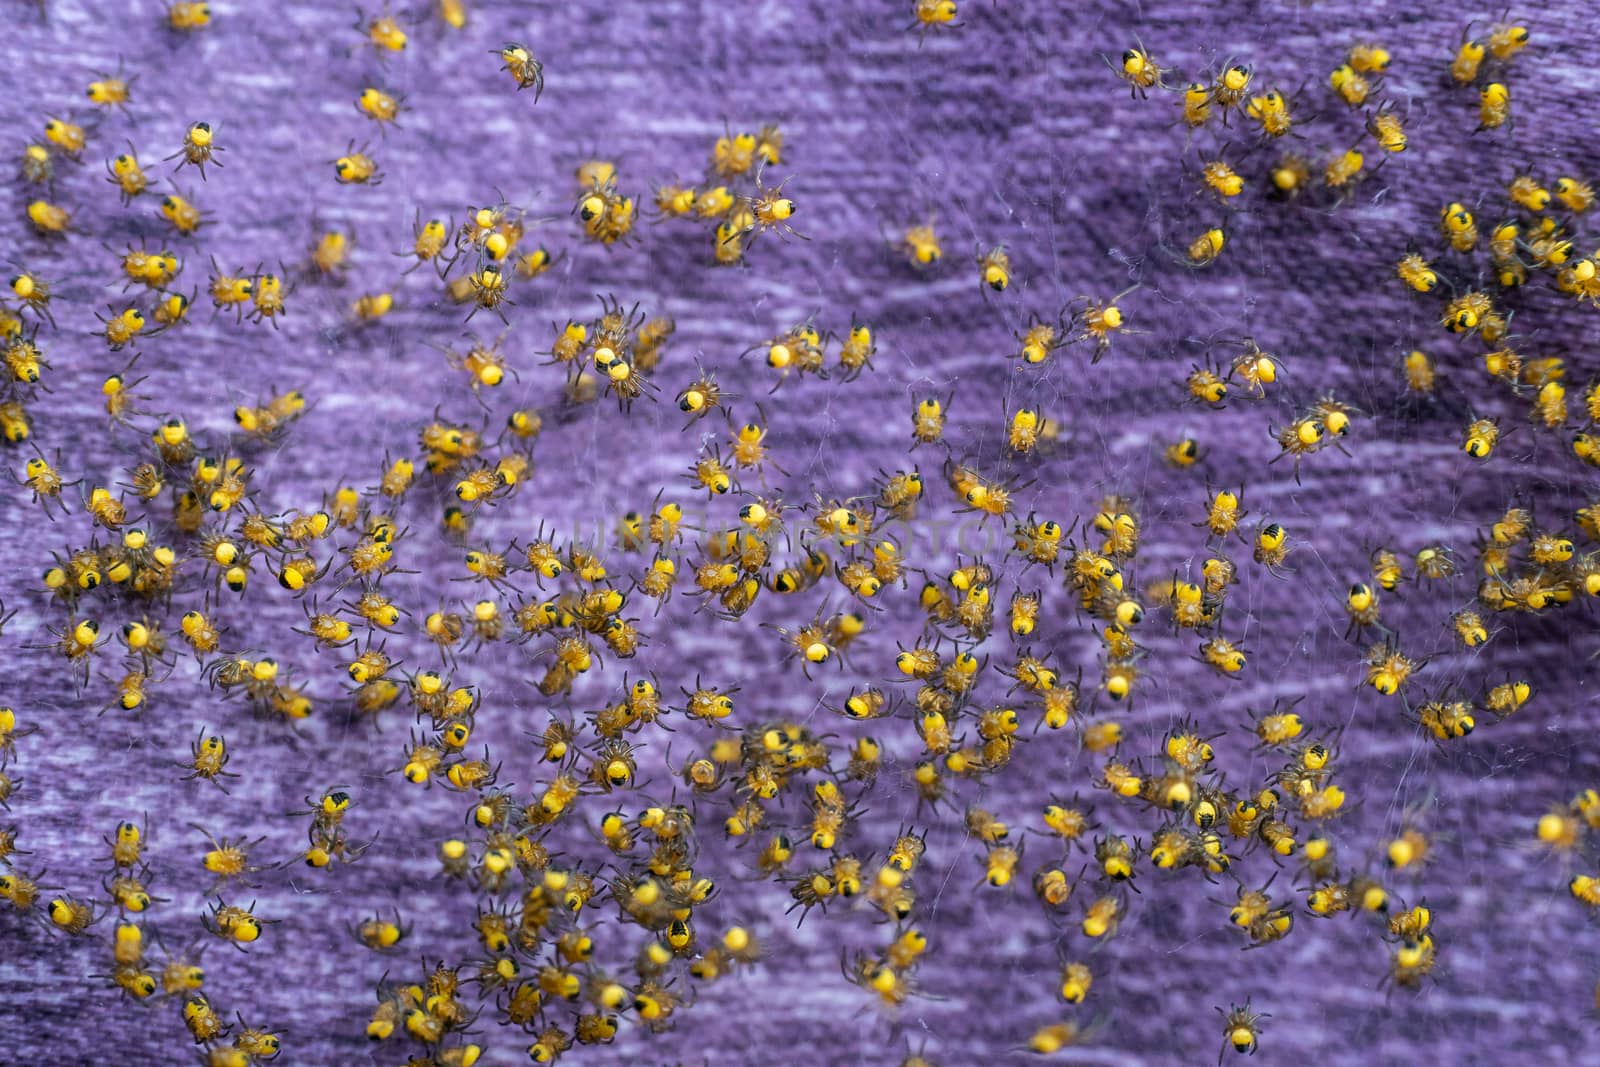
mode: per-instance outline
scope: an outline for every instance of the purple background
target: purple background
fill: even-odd
[[[846,844],[880,853],[905,821],[929,828],[916,917],[932,938],[916,998],[888,1020],[838,974],[838,953],[888,942],[865,907],[815,914],[796,931],[781,887],[745,879],[753,857],[721,842],[724,795],[704,815],[703,866],[723,888],[696,916],[704,937],[737,920],[755,928],[772,952],[760,967],[703,988],[675,1031],[649,1040],[629,1021],[614,1049],[573,1049],[575,1062],[829,1062],[895,1062],[908,1039],[945,1065],[1007,1060],[1038,1024],[1066,1016],[1101,1025],[1073,1062],[1208,1063],[1222,1036],[1214,1006],[1254,998],[1267,1062],[1500,1062],[1516,1048],[1575,1063],[1594,1057],[1595,929],[1564,888],[1571,871],[1529,848],[1536,815],[1600,780],[1592,741],[1594,616],[1582,608],[1511,620],[1474,655],[1454,649],[1445,620],[1473,596],[1474,538],[1520,493],[1543,525],[1575,534],[1570,512],[1600,493],[1560,436],[1526,428],[1527,403],[1482,374],[1478,346],[1437,327],[1438,302],[1410,295],[1391,274],[1408,241],[1434,248],[1439,207],[1461,199],[1491,225],[1517,167],[1600,178],[1594,135],[1595,52],[1581,3],[1552,4],[1531,19],[1535,42],[1510,68],[1516,129],[1475,137],[1476,94],[1444,87],[1443,68],[1473,8],[1267,4],[963,5],[963,27],[916,42],[906,5],[667,3],[634,6],[476,5],[465,33],[414,20],[409,54],[379,66],[342,5],[217,3],[211,31],[181,40],[159,28],[159,4],[10,6],[0,117],[17,152],[50,113],[83,116],[83,85],[122,58],[139,75],[131,120],[115,113],[94,132],[82,168],[59,163],[55,198],[74,210],[74,235],[47,243],[21,221],[32,192],[7,182],[0,234],[9,258],[57,282],[56,331],[42,332],[53,392],[30,404],[37,444],[92,484],[117,480],[149,434],[106,430],[97,387],[127,359],[88,334],[116,293],[114,248],[167,240],[152,197],[122,208],[102,166],[130,137],[154,177],[192,120],[213,123],[225,168],[178,183],[215,217],[196,241],[176,240],[185,287],[204,284],[211,254],[227,268],[304,260],[316,218],[356,230],[349,284],[292,291],[283,330],[236,325],[197,302],[193,324],[139,345],[152,414],[178,413],[220,447],[235,404],[298,387],[316,403],[281,446],[249,456],[262,509],[312,508],[337,481],[374,485],[383,453],[407,451],[435,406],[462,420],[480,417],[462,378],[430,347],[500,332],[483,314],[464,329],[426,269],[396,281],[413,220],[504,197],[550,219],[529,237],[567,255],[544,279],[515,286],[507,349],[520,376],[492,398],[491,427],[515,404],[546,410],[531,483],[479,520],[473,543],[528,539],[540,520],[588,530],[667,492],[696,501],[681,477],[700,443],[670,402],[701,356],[749,410],[771,373],[739,352],[808,315],[841,333],[855,313],[879,331],[877,369],[855,382],[791,382],[765,401],[789,502],[867,491],[876,468],[902,466],[914,400],[953,392],[953,453],[1030,483],[1018,505],[1066,522],[1114,491],[1137,502],[1145,540],[1130,576],[1140,586],[1205,558],[1196,530],[1206,484],[1244,484],[1250,513],[1282,521],[1297,541],[1287,583],[1242,564],[1222,630],[1253,653],[1240,681],[1217,678],[1154,612],[1123,756],[1150,758],[1171,722],[1188,713],[1218,733],[1279,697],[1297,697],[1316,730],[1344,729],[1339,770],[1351,810],[1328,828],[1347,870],[1372,866],[1409,805],[1418,807],[1438,858],[1391,888],[1433,908],[1441,954],[1435,982],[1420,995],[1378,989],[1389,951],[1364,921],[1299,917],[1287,942],[1247,954],[1226,916],[1233,887],[1145,869],[1119,936],[1091,949],[1070,919],[1052,926],[1026,889],[978,889],[980,848],[963,837],[959,807],[975,802],[1028,827],[1048,795],[1084,794],[1096,765],[1069,731],[1027,742],[1002,776],[958,787],[956,808],[919,816],[905,773],[919,746],[907,719],[873,725],[894,755]],[[259,567],[244,603],[221,607],[226,648],[269,650],[321,699],[297,736],[214,697],[187,658],[138,720],[96,715],[121,673],[110,646],[88,691],[76,693],[56,658],[21,648],[61,619],[35,590],[51,549],[88,540],[86,516],[46,524],[20,487],[0,481],[0,596],[21,614],[5,629],[0,698],[42,731],[19,742],[10,817],[51,883],[97,895],[115,822],[148,811],[158,905],[148,920],[173,948],[203,937],[199,821],[218,835],[265,834],[274,861],[299,848],[305,821],[281,816],[330,784],[353,787],[352,833],[383,838],[362,862],[326,875],[268,872],[253,895],[274,925],[250,954],[209,948],[207,989],[218,1010],[288,1030],[283,1063],[400,1062],[416,1048],[362,1038],[378,976],[477,955],[471,893],[436,878],[435,841],[460,831],[466,798],[398,780],[408,716],[395,709],[380,732],[346,723],[339,662],[288,631],[302,611]],[[1405,112],[1412,143],[1338,208],[1262,197],[1270,146],[1239,163],[1251,183],[1219,263],[1191,273],[1171,257],[1224,212],[1198,188],[1173,96],[1135,102],[1099,59],[1137,34],[1161,61],[1192,76],[1231,57],[1256,64],[1260,85],[1297,89],[1309,157],[1348,147],[1361,124],[1326,92],[1326,74],[1352,42],[1371,35],[1395,54],[1383,89]],[[695,675],[742,688],[738,724],[795,716],[847,740],[864,731],[816,709],[890,670],[895,643],[918,633],[914,590],[893,594],[843,671],[794,672],[764,621],[793,626],[822,602],[821,589],[791,601],[768,595],[739,626],[693,614],[688,597],[641,623],[653,640],[632,664],[608,663],[581,680],[571,708],[595,709],[643,670],[671,694]],[[0,1062],[183,1063],[191,1048],[175,1006],[141,1007],[85,976],[107,967],[110,920],[73,942],[9,912],[0,914]],[[690,224],[640,225],[629,247],[590,246],[571,217],[574,165],[593,152],[618,161],[621,188],[647,202],[651,182],[697,179],[724,120],[741,130],[780,121],[801,241],[764,237],[741,270],[709,270],[709,236]],[[1411,694],[1530,677],[1539,693],[1517,717],[1438,748],[1389,701],[1358,687],[1362,646],[1345,643],[1341,595],[1379,543],[1407,554],[1434,540],[1453,545],[1469,576],[1384,602],[1406,650],[1434,655]],[[561,411],[557,370],[537,365],[556,321],[593,315],[606,292],[677,320],[654,403]],[[456,676],[483,690],[478,729],[522,797],[547,779],[523,735],[549,721],[528,647],[465,658]],[[1040,371],[1004,358],[1030,311],[1050,315],[1078,294],[1106,297],[1134,282],[1128,335],[1099,366],[1071,349]],[[383,587],[419,618],[444,598],[476,597],[435,523],[445,489],[423,479],[405,507],[404,574]],[[1182,377],[1208,344],[1249,334],[1286,364],[1273,398],[1212,413],[1182,405]],[[1508,300],[1525,355],[1564,357],[1572,395],[1596,373],[1594,317],[1538,283]],[[1364,410],[1346,447],[1309,458],[1297,486],[1266,433],[1329,389]],[[998,561],[1004,542],[958,523],[934,453],[917,452],[930,489],[913,558],[937,573],[961,551]],[[1097,641],[1055,586],[1033,571],[1023,585],[1052,587],[1050,619],[1035,645],[1097,680]],[[242,777],[226,797],[173,768],[202,724],[225,733]],[[1002,418],[1023,403],[1063,421],[1065,446],[1024,464],[1003,460]],[[355,943],[344,927],[394,903],[415,926],[405,954],[382,960]],[[936,215],[947,261],[924,277],[887,252],[884,237]],[[515,93],[488,49],[522,39],[547,63],[544,98]],[[1522,426],[1486,466],[1472,466],[1457,446],[1469,410]],[[351,102],[369,82],[409,94],[401,128],[378,140]],[[1443,381],[1433,405],[1402,406],[1401,356],[1415,346],[1434,355]],[[386,179],[373,189],[336,186],[329,161],[369,136]],[[1256,783],[1276,767],[1234,729],[1216,743],[1229,783]],[[641,942],[604,901],[593,913],[599,958],[618,971]],[[605,857],[587,829],[612,802],[596,797],[551,836],[568,859]],[[1005,296],[981,294],[969,252],[1005,241],[1017,282]],[[379,328],[351,330],[346,309],[358,293],[390,287],[399,306]],[[1055,996],[1061,959],[1089,960],[1096,986],[1076,1013]],[[639,798],[667,799],[666,735],[650,735]],[[523,1063],[527,1039],[494,1025],[484,1014],[485,1063]],[[1148,838],[1151,813],[1092,794],[1105,826]],[[1208,448],[1204,463],[1177,473],[1160,456],[1182,431]],[[411,634],[388,644],[412,668],[435,664]],[[1258,850],[1235,868],[1255,886],[1274,870]],[[678,721],[673,760],[709,733]],[[1444,261],[1464,285],[1483,262]],[[99,602],[99,618],[118,625],[130,609]],[[989,677],[979,699],[1000,701],[1006,684]],[[1033,839],[1026,874],[1050,851]]]

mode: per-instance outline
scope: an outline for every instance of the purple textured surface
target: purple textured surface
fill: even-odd
[[[1052,923],[1025,886],[990,891],[959,809],[976,803],[1031,829],[1047,796],[1084,795],[1106,828],[1146,839],[1158,818],[1088,788],[1098,762],[1070,730],[1029,739],[1000,776],[958,785],[953,808],[920,813],[907,774],[921,748],[907,714],[873,727],[890,756],[845,844],[880,856],[904,823],[929,831],[915,918],[931,938],[917,998],[887,1014],[839,975],[840,951],[881,947],[892,934],[864,904],[793,922],[784,888],[751,877],[753,853],[721,840],[727,792],[705,805],[701,863],[722,889],[695,917],[706,934],[742,921],[769,946],[765,962],[701,989],[672,1032],[650,1037],[629,1019],[613,1048],[568,1051],[576,1063],[890,1063],[920,1043],[942,1065],[1011,1061],[1037,1025],[1069,1016],[1096,1029],[1064,1062],[1205,1064],[1222,1042],[1216,1006],[1254,998],[1265,1063],[1506,1062],[1513,1049],[1575,1064],[1600,1059],[1593,1022],[1596,928],[1564,888],[1572,869],[1532,849],[1536,816],[1599,781],[1591,610],[1506,618],[1487,647],[1463,653],[1446,620],[1474,597],[1477,534],[1520,498],[1544,527],[1576,535],[1571,512],[1600,493],[1561,435],[1527,427],[1527,404],[1482,374],[1479,345],[1439,329],[1439,301],[1411,295],[1392,275],[1407,242],[1435,247],[1439,207],[1459,199],[1492,225],[1516,168],[1600,178],[1592,102],[1600,84],[1587,4],[1564,1],[1528,14],[1535,41],[1510,67],[1516,128],[1475,137],[1476,93],[1444,86],[1444,66],[1466,20],[1499,12],[1404,5],[963,4],[963,26],[916,42],[907,5],[664,3],[584,8],[477,3],[463,33],[419,18],[406,56],[378,65],[344,5],[215,3],[216,26],[190,39],[162,30],[159,4],[9,6],[0,120],[18,149],[49,114],[83,113],[83,84],[121,58],[139,75],[131,117],[113,113],[94,132],[82,167],[60,162],[55,198],[74,210],[74,234],[46,242],[22,218],[31,193],[9,178],[0,211],[5,257],[56,281],[55,329],[42,331],[51,391],[30,404],[36,441],[70,476],[113,483],[149,433],[106,429],[98,385],[127,360],[90,334],[116,292],[114,248],[169,241],[151,198],[121,207],[100,163],[131,138],[154,176],[190,121],[209,119],[226,149],[222,169],[177,180],[213,218],[197,239],[170,242],[202,287],[212,254],[226,268],[303,261],[317,219],[357,235],[348,284],[297,287],[281,330],[237,324],[197,302],[192,323],[139,345],[151,413],[181,413],[205,443],[226,444],[234,405],[297,387],[315,403],[280,446],[248,454],[260,509],[313,508],[336,483],[369,486],[436,408],[465,422],[481,411],[433,346],[499,335],[499,322],[443,303],[429,270],[398,279],[414,211],[452,217],[500,195],[544,218],[528,238],[566,255],[547,276],[515,287],[505,347],[518,374],[491,402],[491,427],[516,405],[547,412],[530,483],[477,521],[473,544],[604,527],[657,494],[700,500],[682,476],[715,420],[686,433],[671,397],[703,359],[751,412],[772,372],[743,350],[808,316],[842,333],[854,314],[878,330],[876,368],[856,382],[793,380],[764,400],[789,502],[869,492],[877,468],[903,466],[914,400],[952,394],[951,454],[1026,483],[1017,508],[1069,522],[1113,492],[1135,501],[1145,537],[1129,578],[1137,588],[1206,558],[1197,530],[1207,485],[1245,485],[1245,504],[1297,538],[1285,582],[1250,564],[1246,545],[1221,629],[1252,652],[1241,680],[1217,677],[1154,610],[1123,753],[1149,760],[1172,722],[1191,714],[1212,734],[1228,782],[1257,784],[1279,763],[1250,749],[1244,711],[1296,696],[1315,731],[1342,729],[1338,773],[1352,803],[1329,827],[1345,871],[1380,870],[1382,844],[1415,808],[1437,854],[1423,870],[1388,879],[1396,895],[1433,908],[1441,963],[1421,994],[1379,989],[1390,949],[1365,921],[1308,917],[1293,862],[1274,883],[1298,910],[1291,937],[1248,954],[1226,918],[1233,883],[1143,869],[1119,934],[1093,946],[1077,930],[1084,895]],[[434,843],[463,829],[464,796],[400,780],[409,712],[391,710],[380,732],[348,721],[340,658],[289,632],[302,609],[259,568],[245,602],[220,605],[226,648],[273,653],[318,699],[318,713],[294,733],[215,696],[186,656],[140,719],[100,712],[121,672],[109,650],[82,694],[54,656],[24,649],[64,616],[37,589],[51,550],[91,537],[82,506],[51,526],[12,481],[0,481],[0,599],[20,613],[4,630],[0,700],[41,731],[19,740],[9,817],[50,884],[101,897],[105,832],[148,812],[155,929],[172,949],[204,939],[200,823],[218,835],[267,835],[263,855],[288,860],[302,844],[301,798],[337,784],[352,788],[351,833],[382,836],[363,861],[328,873],[266,871],[251,896],[274,925],[249,953],[209,947],[206,988],[218,1009],[286,1030],[284,1064],[400,1063],[419,1047],[364,1040],[379,976],[477,956],[472,893],[439,877]],[[455,675],[483,693],[473,748],[488,743],[522,799],[549,780],[524,734],[609,701],[643,671],[671,695],[697,675],[741,689],[738,726],[791,717],[848,740],[868,731],[819,709],[864,682],[889,680],[895,647],[921,632],[915,589],[888,591],[844,669],[799,675],[764,622],[793,626],[843,590],[764,598],[739,625],[696,613],[681,592],[656,619],[633,607],[651,641],[631,664],[608,659],[553,705],[530,686],[537,646],[498,646],[463,659]],[[1304,89],[1306,155],[1348,147],[1361,124],[1327,93],[1326,74],[1354,41],[1373,36],[1395,53],[1383,90],[1405,113],[1412,142],[1338,206],[1262,196],[1271,145],[1238,163],[1253,187],[1227,216],[1194,177],[1218,130],[1185,139],[1174,98],[1134,100],[1103,62],[1137,36],[1163,62],[1193,76],[1231,57],[1254,63],[1261,84]],[[109,918],[79,940],[0,910],[0,1062],[179,1064],[195,1056],[175,1004],[136,1005],[89,975],[107,970]],[[725,120],[739,130],[779,121],[802,241],[763,236],[741,270],[711,270],[702,227],[641,224],[627,248],[588,244],[571,214],[574,166],[591,153],[618,161],[621,188],[647,202],[651,182],[698,180]],[[1427,664],[1412,696],[1530,677],[1539,692],[1516,716],[1441,747],[1360,681],[1362,644],[1346,642],[1342,594],[1380,544],[1407,555],[1435,540],[1454,546],[1467,574],[1385,602],[1384,619]],[[653,403],[562,408],[559,369],[538,365],[559,321],[596,315],[599,292],[676,319]],[[414,624],[442,599],[476,598],[436,520],[449,486],[422,477],[404,507],[403,573],[383,587],[414,615],[389,646],[410,669],[435,665]],[[1006,358],[1030,311],[1050,316],[1079,294],[1105,298],[1135,282],[1128,334],[1093,368],[1080,345],[1038,370]],[[1595,314],[1540,283],[1505,299],[1524,354],[1565,358],[1573,394],[1598,373]],[[1207,412],[1183,404],[1182,377],[1208,346],[1250,335],[1286,365],[1272,398]],[[959,515],[931,450],[916,453],[930,487],[909,556],[935,574],[975,551],[998,563],[1007,540]],[[1050,615],[1032,646],[1096,683],[1100,645],[1059,584],[1009,562],[997,591],[1048,586]],[[1267,433],[1329,390],[1361,409],[1345,447],[1308,458],[1298,486]],[[710,732],[675,715],[676,734],[646,734],[636,808],[672,794],[664,754],[706,745]],[[202,724],[227,736],[240,777],[226,796],[175,769]],[[1062,420],[1065,443],[1026,462],[1005,458],[1002,419],[1022,404]],[[589,828],[616,801],[595,797],[547,843],[565,862],[609,860]],[[416,927],[397,957],[368,953],[345,927],[393,905]],[[884,240],[933,215],[945,242],[945,264],[918,276]],[[522,39],[547,63],[543,99],[515,93],[489,50]],[[350,104],[369,82],[408,94],[400,127],[379,140]],[[1488,465],[1473,466],[1458,446],[1469,411],[1519,426]],[[644,937],[595,902],[596,957],[620,972]],[[1416,346],[1436,357],[1442,385],[1432,404],[1401,403],[1403,354]],[[337,187],[329,161],[368,137],[386,178],[374,188]],[[969,253],[1004,241],[1016,267],[1010,293],[982,293]],[[489,1004],[477,1028],[488,1065],[524,1062],[528,1038],[498,1026]],[[1177,261],[1194,234],[1227,217],[1229,248],[1204,272]],[[1086,1005],[1068,1010],[1055,993],[1065,959],[1090,961],[1096,982]],[[398,307],[381,326],[353,328],[349,301],[390,287]],[[1192,470],[1171,470],[1161,450],[1187,432],[1208,450]],[[1277,869],[1260,848],[1235,865],[1250,886]],[[801,827],[806,811],[792,795],[774,821]],[[1484,258],[1442,260],[1466,285]],[[1043,838],[1029,840],[1026,873],[1051,856]],[[97,615],[120,626],[130,607],[101,601]],[[998,665],[1011,653],[1003,633],[982,650]],[[1005,681],[989,676],[978,699],[1002,701]],[[710,520],[732,523],[738,503],[718,501]],[[1225,139],[1258,142],[1240,116]]]

